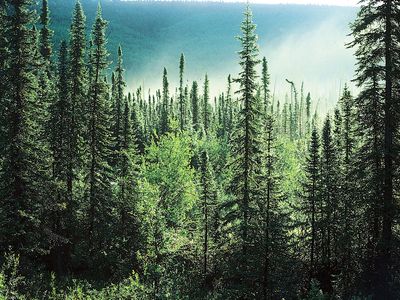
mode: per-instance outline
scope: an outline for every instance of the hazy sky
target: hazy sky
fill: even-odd
[[[258,3],[279,4],[283,4],[281,3],[288,4],[286,3],[295,4],[308,4],[325,5],[329,5],[350,6],[356,6],[359,1],[357,0],[250,0],[250,3]],[[224,2],[237,2],[237,0],[224,0]]]

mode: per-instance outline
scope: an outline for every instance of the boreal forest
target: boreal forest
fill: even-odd
[[[350,23],[345,25],[350,39],[343,47],[351,51],[354,61],[352,78],[342,84],[332,106],[325,110],[303,81],[285,80],[286,97],[276,93],[268,55],[259,49],[260,41],[252,3],[240,4],[242,21],[235,25],[237,36],[228,36],[237,46],[231,53],[224,47],[215,50],[222,63],[225,56],[234,55],[237,68],[227,72],[223,82],[212,82],[213,65],[199,78],[190,78],[190,58],[169,38],[170,49],[175,51],[175,68],[161,68],[151,75],[158,86],[149,90],[141,80],[127,82],[127,73],[137,72],[132,64],[125,65],[125,57],[140,59],[140,54],[124,51],[124,44],[129,44],[129,33],[119,34],[119,28],[106,20],[103,3],[70,0],[70,10],[62,9],[68,18],[52,18],[52,6],[66,4],[67,0],[0,0],[0,299],[72,299],[82,300],[123,299],[220,299],[389,300],[400,299],[400,164],[400,0],[361,0]],[[85,5],[98,7],[87,19]],[[112,36],[124,36],[125,40],[109,43]],[[163,23],[161,14],[148,22]],[[161,33],[148,27],[148,35]]]

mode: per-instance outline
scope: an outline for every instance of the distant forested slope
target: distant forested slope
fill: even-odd
[[[235,62],[239,45],[232,37],[240,34],[237,25],[241,21],[244,3],[180,2],[150,2],[102,1],[104,17],[109,21],[108,37],[109,41],[108,47],[115,63],[118,44],[122,43],[124,50],[128,81],[129,86],[136,87],[144,82],[146,88],[158,86],[161,82],[162,68],[166,66],[174,81],[178,78],[178,65],[180,52],[184,52],[187,59],[187,74],[190,79],[201,79],[207,71],[213,83],[211,90],[220,91],[225,88],[225,77],[227,73],[234,73],[239,70]],[[283,82],[286,76],[298,81],[305,80],[309,87],[314,84],[321,87],[321,76],[330,86],[333,80],[349,80],[353,74],[353,62],[351,50],[346,52],[343,41],[349,32],[348,26],[356,14],[356,9],[351,7],[306,6],[294,5],[262,5],[252,4],[260,42],[261,53],[269,58],[273,75],[277,77],[278,83]],[[67,37],[74,0],[54,0],[50,2],[52,17],[52,25],[55,31],[55,45],[59,44],[60,40]],[[87,17],[89,30],[94,19],[97,1],[82,0]],[[326,90],[322,94],[327,95],[326,88],[321,88]]]

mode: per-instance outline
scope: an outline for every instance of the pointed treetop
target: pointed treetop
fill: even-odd
[[[46,26],[49,24],[49,15],[48,0],[43,0],[42,3],[42,10],[40,18],[41,22],[41,25]]]
[[[100,2],[100,0],[98,1],[97,10],[97,14],[101,16],[102,12],[101,0]]]
[[[74,15],[83,15],[83,10],[82,5],[80,0],[76,0],[75,4]]]

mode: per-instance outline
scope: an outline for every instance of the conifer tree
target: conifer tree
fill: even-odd
[[[40,19],[41,28],[40,31],[40,52],[46,63],[51,63],[52,47],[52,43],[51,41],[53,33],[51,29],[49,28],[50,18],[49,13],[48,0],[42,0],[42,9]]]
[[[226,125],[227,117],[226,113],[227,111],[226,107],[225,94],[223,93],[219,95],[218,108],[217,106],[218,122],[218,137],[223,138],[225,138],[227,133],[227,123]]]
[[[3,160],[3,169],[1,181],[2,187],[2,207],[5,212],[4,226],[7,230],[4,236],[3,246],[10,246],[24,254],[33,249],[40,250],[43,246],[44,239],[37,240],[39,236],[44,232],[36,226],[41,222],[39,213],[44,204],[44,200],[48,193],[48,173],[49,167],[47,158],[48,152],[45,142],[42,138],[41,118],[44,114],[43,108],[38,103],[37,93],[38,89],[38,82],[35,70],[37,49],[35,32],[31,29],[35,21],[32,9],[32,2],[28,0],[16,1],[9,1],[10,13],[7,18],[9,27],[7,36],[9,40],[8,82],[9,91],[6,106],[6,133],[5,148]]]
[[[183,131],[187,125],[187,104],[185,95],[185,91],[183,85],[183,79],[185,64],[185,59],[183,53],[182,53],[180,58],[179,71],[179,77],[180,81],[179,90],[179,119],[180,127],[181,131]]]
[[[291,116],[289,115],[288,102],[288,97],[286,94],[285,98],[285,102],[283,106],[281,117],[281,130],[284,135],[287,135],[288,131],[288,116]]]
[[[118,52],[118,57],[117,66],[115,70],[115,76],[113,84],[113,91],[114,89],[113,98],[113,122],[114,122],[112,130],[112,135],[114,146],[113,148],[117,155],[120,151],[122,146],[123,141],[122,132],[122,126],[124,99],[124,89],[126,85],[124,81],[123,75],[124,71],[123,66],[123,58],[122,49],[119,45]]]
[[[311,126],[311,97],[310,93],[308,93],[306,99],[306,133],[309,134],[310,134],[312,129]]]
[[[68,77],[69,79],[68,85],[70,96],[70,103],[68,119],[69,129],[65,132],[68,146],[67,165],[68,170],[67,175],[67,191],[70,204],[76,206],[77,200],[74,196],[74,189],[77,176],[83,164],[83,142],[87,111],[87,106],[88,82],[86,65],[85,61],[86,53],[86,39],[85,26],[86,18],[83,11],[81,3],[77,0],[75,5],[70,29],[69,52]]]
[[[130,107],[131,115],[130,119],[132,130],[133,140],[134,140],[136,144],[138,149],[137,149],[140,154],[143,154],[145,149],[146,143],[144,134],[143,129],[143,124],[142,119],[140,115],[140,109],[138,104],[133,95],[131,98],[131,94],[128,94],[128,103],[130,103],[131,109]]]
[[[202,202],[203,222],[203,276],[206,281],[210,270],[210,252],[212,249],[212,239],[214,236],[215,229],[213,225],[214,219],[214,212],[216,203],[215,194],[215,185],[213,177],[212,168],[209,161],[208,154],[206,151],[203,151],[201,155],[201,168],[200,166],[201,175],[200,179],[201,187],[200,198]]]
[[[279,178],[276,171],[277,163],[274,127],[272,116],[267,115],[265,120],[263,136],[262,152],[260,158],[262,167],[257,177],[259,188],[256,194],[257,204],[258,209],[256,219],[256,227],[260,233],[255,239],[257,253],[260,259],[257,265],[259,276],[260,288],[257,294],[257,298],[264,299],[274,299],[278,297],[277,288],[281,283],[279,281],[279,270],[287,253],[287,239],[286,232],[288,224],[287,216],[282,212],[281,203],[282,197],[279,185]]]
[[[340,151],[342,148],[342,130],[343,132],[342,123],[342,115],[339,107],[336,107],[334,111],[334,118],[333,120],[334,124],[333,131],[334,147],[335,145],[337,151],[340,152]],[[338,153],[339,156],[340,153]]]
[[[117,207],[119,214],[117,225],[115,226],[114,239],[115,251],[114,255],[120,257],[118,268],[126,274],[132,266],[132,261],[131,256],[132,252],[138,249],[138,222],[137,218],[138,182],[138,175],[139,171],[137,154],[138,150],[138,146],[135,133],[133,133],[131,121],[131,115],[128,98],[124,97],[122,105],[121,124],[121,143],[119,151],[118,159],[116,163],[116,181],[117,183],[115,193]]]
[[[167,76],[167,72],[166,68],[164,68],[163,75],[163,79],[162,100],[161,114],[160,121],[160,133],[163,134],[167,132],[168,132],[169,128],[170,110],[171,110],[170,106],[169,89],[169,85]]]
[[[231,75],[229,75],[227,81],[227,87],[225,111],[224,113],[226,117],[226,133],[228,138],[230,137],[233,129],[234,123],[233,106],[231,88],[232,90],[231,83]]]
[[[59,274],[65,274],[66,268],[69,264],[68,241],[71,238],[67,226],[72,226],[71,212],[71,208],[68,197],[67,186],[67,172],[68,174],[67,162],[68,148],[66,131],[68,133],[69,124],[68,124],[70,113],[70,102],[68,86],[68,51],[67,44],[64,40],[60,46],[58,61],[58,69],[57,94],[50,106],[50,116],[49,120],[50,138],[50,148],[52,155],[52,179],[55,185],[54,192],[54,204],[51,208],[49,221],[50,221],[49,227],[52,229],[53,233],[61,238],[55,239],[53,248],[50,254],[52,261],[52,268]]]
[[[306,166],[306,181],[304,184],[305,197],[303,206],[307,217],[307,224],[309,235],[309,244],[307,248],[309,249],[309,265],[310,279],[316,276],[318,261],[320,255],[319,242],[319,228],[318,228],[320,212],[320,143],[317,129],[315,127],[312,131]]]
[[[194,131],[197,132],[199,131],[201,122],[200,119],[200,108],[198,92],[198,85],[196,81],[195,80],[192,84],[191,93],[191,100],[192,106],[191,104],[192,110],[192,122]]]
[[[321,173],[321,189],[322,211],[322,223],[321,227],[322,235],[322,264],[326,273],[320,283],[322,288],[326,291],[330,293],[332,292],[332,281],[331,277],[334,269],[336,268],[335,261],[335,257],[337,257],[338,243],[338,209],[339,199],[337,198],[338,184],[338,163],[336,150],[334,146],[334,142],[332,132],[331,120],[329,114],[324,123],[322,134]]]
[[[300,138],[302,138],[304,133],[304,112],[304,91],[304,82],[302,82],[300,94],[299,114],[299,134]]]
[[[202,114],[203,128],[205,135],[208,135],[211,125],[211,118],[212,114],[209,101],[210,101],[209,88],[209,81],[207,73],[205,76],[204,85],[202,107],[202,111],[201,109]]]
[[[382,1],[376,1],[366,0],[361,2],[361,8],[356,20],[352,25],[353,42],[349,45],[356,48],[357,68],[355,81],[362,90],[356,102],[357,109],[366,116],[360,121],[364,128],[363,133],[369,133],[365,137],[363,147],[370,145],[367,150],[369,155],[364,157],[365,167],[375,166],[368,174],[373,174],[368,180],[369,189],[374,192],[368,200],[373,208],[369,217],[372,222],[372,240],[369,247],[371,260],[367,263],[373,267],[369,272],[369,282],[365,283],[373,288],[368,291],[383,298],[389,298],[393,297],[391,285],[392,280],[390,271],[393,261],[391,257],[393,250],[393,223],[395,215],[394,192],[393,178],[395,173],[394,162],[398,157],[396,150],[395,128],[398,122],[398,106],[395,98],[398,91],[398,87],[395,82],[399,80],[399,59],[395,54],[399,49],[399,27],[397,23],[399,12],[398,4],[396,0]]]
[[[93,255],[95,249],[98,254],[100,250],[107,246],[109,241],[105,240],[107,232],[107,224],[110,220],[109,212],[112,206],[111,197],[111,169],[109,163],[112,142],[109,128],[110,106],[108,102],[108,85],[104,80],[105,70],[109,64],[108,59],[108,53],[106,49],[106,38],[105,34],[107,23],[102,17],[102,12],[99,4],[94,25],[92,31],[92,38],[93,44],[91,50],[90,62],[93,76],[90,81],[89,93],[88,130],[87,134],[88,162],[86,174],[86,193],[88,209],[87,213],[88,229],[88,252]]]
[[[8,37],[7,39],[8,31],[8,25],[7,10],[8,4],[5,0],[0,3],[0,31],[2,34],[0,37],[0,90],[5,92],[0,93],[0,154],[3,158],[5,154],[4,151],[6,136],[6,111],[5,109],[7,105],[7,95],[6,91],[8,90],[7,85],[8,83],[7,76],[9,52],[8,47]]]
[[[55,90],[55,83],[51,79],[53,75],[52,63],[51,59],[52,53],[52,46],[51,41],[53,33],[49,27],[50,19],[50,13],[47,0],[43,0],[41,9],[40,22],[41,27],[37,41],[37,58],[35,59],[37,66],[36,70],[38,79],[39,88],[37,94],[38,98],[43,105],[45,114],[40,119],[41,126],[46,127],[48,120],[47,107],[54,101],[53,99],[57,96]]]
[[[338,259],[340,264],[341,272],[337,281],[336,288],[338,294],[345,298],[349,298],[355,294],[355,282],[359,275],[359,270],[355,267],[355,263],[359,258],[357,254],[364,245],[357,243],[356,232],[361,230],[359,221],[360,217],[360,208],[363,206],[356,192],[357,180],[354,176],[355,162],[355,152],[356,142],[354,132],[356,121],[354,110],[354,100],[346,84],[339,102],[339,106],[335,115],[340,114],[340,131],[335,127],[335,133],[334,137],[338,156],[338,164],[340,167],[337,172],[341,178],[341,183],[337,192],[340,196],[340,224],[339,228],[340,232],[339,257]]]
[[[242,48],[239,52],[241,71],[237,80],[239,87],[238,93],[240,97],[241,105],[232,142],[232,150],[233,160],[232,164],[233,172],[233,177],[231,182],[232,196],[232,200],[225,205],[231,210],[226,221],[231,223],[235,232],[235,243],[233,251],[241,253],[236,262],[238,268],[240,268],[242,288],[239,292],[242,297],[246,298],[250,291],[249,286],[251,265],[249,256],[251,252],[250,248],[254,237],[251,223],[255,207],[255,194],[257,189],[256,176],[258,169],[258,157],[260,153],[260,120],[259,111],[260,105],[259,100],[256,96],[257,86],[256,80],[257,76],[256,71],[256,67],[259,62],[258,55],[257,35],[255,33],[255,29],[256,25],[252,23],[252,13],[248,5],[241,25],[242,35],[239,39],[241,43]],[[238,245],[241,249],[237,249]]]
[[[270,91],[269,87],[270,81],[270,76],[268,72],[268,66],[267,61],[265,57],[263,57],[262,62],[262,73],[261,84],[262,88],[263,104],[264,113],[266,113],[270,111],[270,104],[271,106],[270,99]]]

